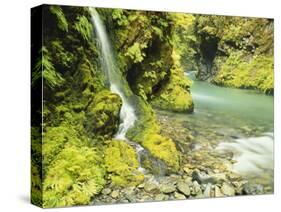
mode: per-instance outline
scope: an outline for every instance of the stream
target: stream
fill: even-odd
[[[194,113],[190,114],[174,113],[163,111],[157,111],[158,115],[167,117],[172,122],[179,123],[186,128],[192,133],[194,150],[195,151],[203,146],[211,146],[210,151],[217,152],[221,154],[230,154],[234,162],[230,170],[241,175],[251,183],[257,183],[268,187],[268,190],[273,190],[274,159],[274,137],[273,133],[274,127],[274,104],[273,97],[262,94],[256,91],[221,87],[211,84],[205,81],[196,81],[194,72],[187,72],[184,74],[194,81],[191,87],[191,93],[194,101],[195,109]]]

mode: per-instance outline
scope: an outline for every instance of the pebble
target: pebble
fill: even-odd
[[[158,194],[155,196],[155,200],[158,201],[167,200],[168,199],[166,195],[164,194]]]
[[[149,193],[155,193],[159,192],[159,189],[157,185],[153,183],[147,182],[146,184],[145,182],[144,189],[145,191]]]
[[[119,196],[119,191],[115,190],[113,192],[112,190],[111,197],[115,199]]]
[[[105,195],[107,195],[111,193],[111,189],[110,188],[106,188],[102,190],[102,194]]]
[[[177,188],[179,192],[180,192],[186,196],[190,196],[190,189],[188,185],[189,184],[187,184],[183,182],[178,182],[177,184]]]
[[[177,192],[176,191],[174,195],[175,199],[179,200],[183,200],[186,199],[185,195],[181,194]]]
[[[235,195],[235,190],[232,186],[227,183],[223,183],[223,184],[221,188],[222,193],[228,196],[232,196]]]
[[[215,195],[214,193],[215,197],[223,197],[224,196],[221,191],[219,187],[217,186],[215,186]]]
[[[176,190],[174,185],[168,184],[162,184],[160,187],[161,192],[165,193],[166,194],[172,193]]]

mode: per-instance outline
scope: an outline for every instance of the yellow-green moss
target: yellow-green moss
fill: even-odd
[[[139,165],[136,153],[134,149],[124,141],[118,140],[112,140],[109,144],[105,151],[105,164],[113,185],[126,187],[127,186],[137,185],[141,183],[144,179],[144,175],[138,170]]]
[[[112,136],[115,132],[118,127],[119,121],[119,113],[121,108],[122,102],[121,98],[116,94],[112,93],[111,92],[107,90],[103,90],[96,95],[93,101],[88,107],[87,117],[88,117],[86,121],[87,121],[86,126],[88,130],[94,130],[96,135],[107,135]]]
[[[220,67],[219,71],[214,80],[215,83],[221,85],[238,88],[250,88],[259,90],[265,93],[272,94],[274,87],[274,71],[273,56],[263,56],[259,55],[255,56],[247,61],[244,57],[246,57],[240,52],[233,52],[227,59]]]
[[[171,170],[172,171],[178,171],[179,169],[179,165],[180,157],[175,145],[175,143],[170,139],[166,137],[164,137],[158,134],[148,134],[144,139],[142,143],[143,146],[155,157],[160,159],[165,162],[165,163]]]
[[[171,75],[169,81],[165,83],[161,90],[152,98],[151,103],[154,107],[162,109],[167,110],[178,112],[192,112],[194,107],[193,102],[190,91],[191,82],[188,78],[184,76],[184,73],[179,61],[180,57],[174,51],[172,56],[173,60],[173,65],[170,71],[171,71]]]
[[[82,147],[78,147],[71,145],[67,145],[58,155],[52,164],[50,165],[43,183],[43,207],[47,208],[50,207],[58,207],[89,204],[92,197],[100,192],[105,183],[104,177],[105,171],[103,164],[102,157],[94,148]]]

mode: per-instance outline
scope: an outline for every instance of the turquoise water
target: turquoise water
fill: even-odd
[[[246,126],[249,128],[259,128],[261,132],[273,132],[274,114],[274,101],[273,97],[259,93],[257,91],[220,87],[204,81],[198,81],[194,80],[191,88],[191,92],[195,106],[195,111],[192,115],[197,119],[204,118],[205,115],[209,117],[209,122],[231,128],[239,128]]]
[[[232,170],[242,175],[253,183],[257,182],[268,188],[269,192],[273,191],[274,153],[274,101],[273,96],[269,96],[252,90],[237,89],[221,87],[211,84],[205,81],[197,81],[194,77],[194,73],[186,73],[188,78],[194,80],[191,89],[191,93],[194,103],[195,108],[194,113],[190,114],[161,112],[170,117],[172,121],[181,122],[192,133],[199,144],[203,142],[209,142],[216,140],[216,146],[210,151],[227,152],[231,152],[236,163],[233,163]]]

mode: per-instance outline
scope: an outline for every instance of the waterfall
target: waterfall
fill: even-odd
[[[127,82],[122,78],[121,73],[116,62],[111,43],[107,35],[107,33],[103,23],[99,16],[98,12],[93,8],[89,8],[92,16],[92,22],[94,26],[95,32],[97,36],[101,53],[100,57],[102,68],[106,73],[105,73],[109,82],[111,92],[118,94],[122,100],[122,105],[120,113],[120,117],[121,123],[119,126],[118,132],[115,136],[115,139],[126,140],[126,132],[133,126],[135,121],[136,121],[136,117],[134,109],[128,100],[125,94],[125,87]]]

